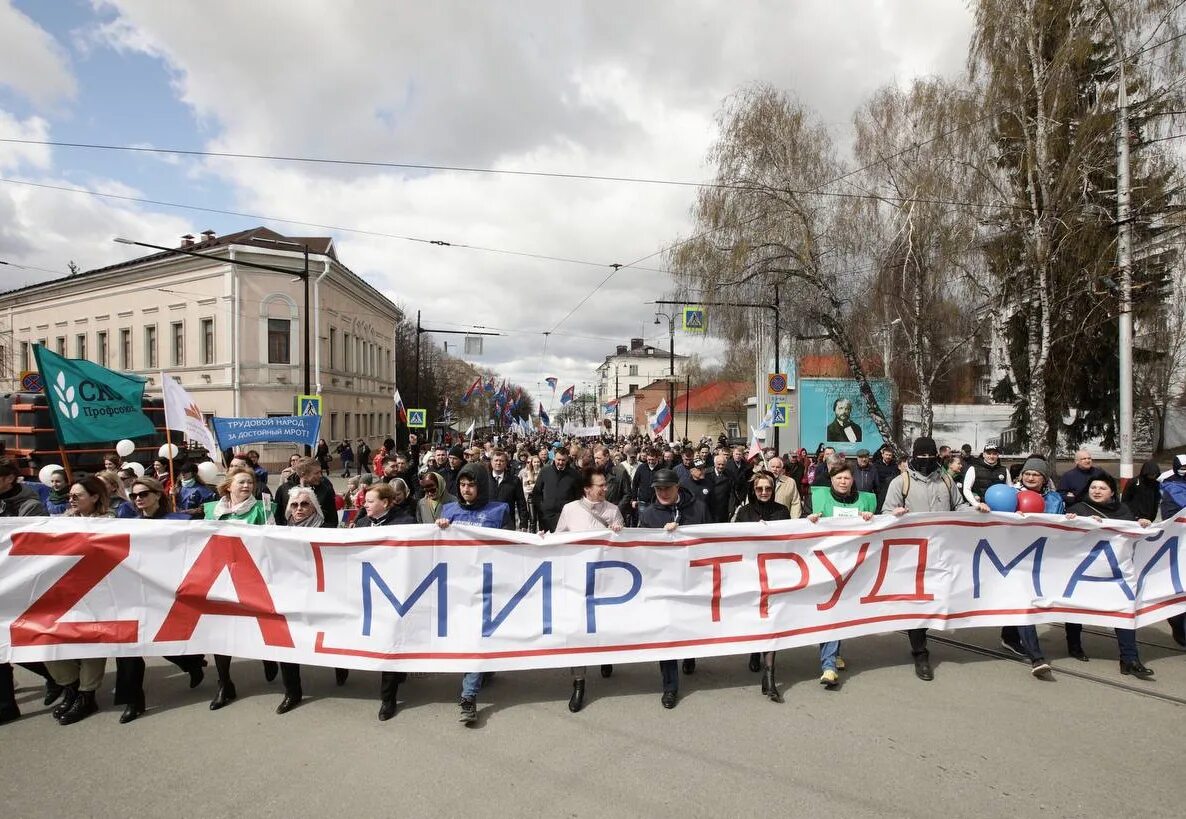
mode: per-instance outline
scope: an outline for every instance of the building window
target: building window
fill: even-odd
[[[123,327],[120,331],[120,367],[124,370],[133,370],[132,337],[131,330]]]
[[[629,393],[632,394],[637,390],[639,385],[637,384],[629,384],[628,387]]]
[[[76,335],[76,358],[81,359],[87,359],[87,335],[84,333]]]
[[[20,354],[21,368],[22,372],[30,370],[30,343],[22,341],[20,344]]]
[[[96,361],[102,366],[108,366],[108,335],[106,331],[98,331],[96,334]]]
[[[185,362],[184,347],[184,326],[182,322],[175,322],[171,324],[171,353],[172,357],[171,362],[172,366],[183,366]]]
[[[738,422],[729,422],[727,425],[727,437],[734,439],[740,437],[740,428]]]
[[[59,355],[66,356],[66,336],[60,336],[56,338],[56,350]]]
[[[343,335],[344,341],[343,362],[342,369],[349,374],[352,370],[353,351],[352,344],[352,339],[351,334],[347,333]]]
[[[331,442],[338,439],[338,413],[330,413],[330,438]]]
[[[157,325],[146,325],[144,329],[145,361],[145,369],[155,369],[158,365]]]
[[[638,365],[634,364],[629,365],[629,370],[628,375],[632,377],[637,377],[639,374],[638,369]]]
[[[291,364],[291,319],[278,319],[268,318],[268,364]]]
[[[337,369],[337,329],[332,327],[329,329],[328,348],[329,369]]]
[[[351,437],[351,414],[347,412],[343,414],[344,418],[344,437],[348,439]]]
[[[204,318],[200,320],[200,336],[201,364],[208,365],[215,363],[215,349],[214,318]]]

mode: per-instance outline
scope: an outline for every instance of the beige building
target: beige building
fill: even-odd
[[[603,404],[615,398],[628,395],[658,379],[668,377],[671,365],[670,351],[645,344],[644,338],[631,338],[629,345],[617,345],[615,354],[606,357],[603,363],[596,370],[598,378],[597,396],[599,403]],[[675,354],[674,358],[675,372],[680,373],[687,356]]]
[[[207,230],[198,241],[186,236],[178,248],[204,257],[159,251],[129,261],[0,294],[0,344],[4,349],[0,388],[17,392],[22,371],[36,370],[32,347],[37,343],[70,358],[85,358],[115,370],[142,374],[149,378],[148,393],[159,395],[162,370],[177,378],[209,416],[251,417],[292,414],[296,395],[305,391],[305,327],[310,336],[309,391],[323,395],[322,438],[364,437],[372,445],[393,433],[393,340],[400,311],[391,301],[339,261],[331,238],[323,237],[287,237],[262,227],[220,237]],[[292,446],[259,447],[266,461],[285,459]],[[279,267],[292,273],[250,268],[242,261]],[[305,246],[309,250],[308,308],[306,313]]]

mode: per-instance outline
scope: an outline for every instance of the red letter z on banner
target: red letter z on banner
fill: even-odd
[[[19,532],[12,534],[11,556],[76,556],[80,558],[64,575],[29,606],[10,626],[11,642],[13,646],[102,643],[135,643],[138,639],[138,620],[75,622],[60,622],[60,618],[76,605],[117,566],[126,558],[130,551],[130,537],[126,535],[101,535],[89,533],[48,534],[37,532]]]
[[[269,646],[290,647],[294,645],[286,619],[276,611],[265,581],[247,549],[239,538],[220,535],[213,535],[178,587],[174,603],[154,639],[160,642],[183,641],[191,637],[201,617],[206,614],[256,618],[264,641]],[[239,602],[208,600],[209,591],[225,567],[227,568]]]

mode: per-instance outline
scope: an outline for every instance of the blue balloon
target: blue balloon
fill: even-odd
[[[987,489],[984,496],[984,501],[992,511],[1003,512],[1016,512],[1018,507],[1018,490],[1005,484],[994,484]]]

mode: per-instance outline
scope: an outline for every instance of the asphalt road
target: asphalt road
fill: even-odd
[[[0,728],[0,815],[8,818],[84,816],[688,816],[1180,816],[1185,799],[1186,653],[1174,651],[1166,628],[1157,625],[1140,632],[1142,659],[1157,672],[1155,683],[1120,676],[1112,637],[1085,634],[1089,664],[1067,659],[1061,629],[1042,627],[1043,643],[1056,669],[1054,682],[1033,680],[1024,664],[932,641],[936,680],[926,684],[914,678],[904,635],[890,634],[851,640],[842,649],[848,664],[840,690],[829,692],[817,684],[816,651],[806,647],[779,654],[779,675],[787,703],[774,705],[761,696],[743,657],[703,658],[693,676],[683,678],[679,707],[667,712],[659,704],[659,674],[654,664],[619,666],[610,680],[591,675],[586,709],[574,716],[565,708],[570,688],[567,670],[501,672],[480,697],[480,720],[474,729],[456,723],[459,674],[419,675],[400,688],[400,712],[386,724],[376,721],[378,674],[353,671],[345,686],[336,689],[330,669],[305,669],[306,703],[284,717],[273,714],[282,694],[279,682],[266,684],[258,661],[235,663],[239,700],[219,712],[208,711],[214,673],[195,691],[173,666],[152,659],[147,676],[148,712],[132,724],[118,725],[119,708],[110,707],[74,726],[59,727],[42,707],[38,679],[18,668],[19,701],[26,717]],[[995,649],[996,630],[978,629],[936,634]],[[1179,698],[1183,703],[1151,697],[1107,682]],[[102,699],[109,704],[114,667],[111,662]],[[1092,674],[1105,682],[1075,677],[1058,669]]]

